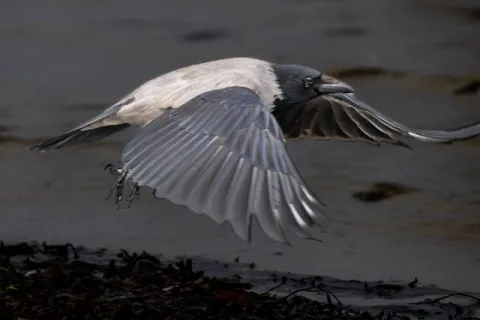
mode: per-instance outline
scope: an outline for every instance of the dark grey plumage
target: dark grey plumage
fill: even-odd
[[[105,126],[91,129],[89,130],[84,130],[78,129],[70,131],[65,134],[49,139],[45,140],[38,144],[32,147],[31,150],[38,151],[48,151],[76,145],[78,144],[92,142],[100,140],[105,138],[117,132],[130,127],[130,124],[121,124],[119,125]]]
[[[79,144],[97,141],[105,138],[117,132],[130,127],[130,123],[124,123],[114,124],[108,123],[108,118],[120,110],[123,106],[131,104],[135,99],[131,97],[121,101],[106,109],[98,115],[76,127],[64,134],[43,141],[38,144],[31,147],[31,150],[36,151],[48,151],[76,145]],[[107,119],[107,123],[102,123],[106,119]]]
[[[301,138],[309,138],[325,140],[361,141],[376,145],[387,143],[412,149],[409,145],[398,139],[402,137],[413,138],[424,142],[441,143],[450,143],[457,141],[474,138],[480,134],[480,121],[464,126],[448,130],[430,130],[414,129],[397,122],[377,111],[361,101],[352,93],[335,93],[327,95],[322,95],[292,106],[274,109],[273,113],[288,141]]]

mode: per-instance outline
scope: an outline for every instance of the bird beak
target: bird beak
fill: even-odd
[[[355,91],[354,90],[351,86],[344,82],[336,79],[330,76],[324,75],[322,75],[321,78],[322,83],[319,83],[316,87],[317,92],[320,94],[346,93],[352,93]]]

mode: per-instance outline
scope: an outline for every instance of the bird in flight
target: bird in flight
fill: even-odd
[[[132,125],[139,127],[138,133],[123,149],[120,168],[110,165],[106,166],[119,176],[114,188],[116,204],[122,200],[125,181],[132,181],[132,189],[127,199],[129,204],[142,186],[153,188],[155,197],[168,199],[174,203],[185,206],[199,214],[206,214],[219,223],[229,222],[236,234],[245,241],[250,242],[252,217],[256,218],[262,229],[271,239],[288,244],[285,234],[287,227],[302,238],[312,238],[307,230],[314,225],[320,225],[329,219],[323,204],[306,184],[286,150],[285,141],[302,138],[311,138],[321,140],[336,139],[346,141],[361,141],[376,145],[386,143],[409,147],[398,138],[407,137],[425,142],[444,143],[476,137],[480,134],[480,122],[452,130],[430,130],[414,129],[393,120],[358,99],[350,85],[307,66],[292,64],[277,64],[253,58],[237,57],[206,62],[177,69],[146,82],[96,116],[67,132],[33,146],[32,150],[45,151],[100,140]]]

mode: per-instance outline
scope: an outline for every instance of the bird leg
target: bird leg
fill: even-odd
[[[107,164],[104,168],[105,172],[106,171],[108,170],[112,175],[116,174],[119,175],[123,173],[124,169],[115,167],[113,164]]]
[[[115,184],[110,190],[107,195],[106,199],[109,199],[114,193],[115,195],[115,203],[117,206],[117,210],[119,210],[120,206],[121,205],[119,205],[123,197],[123,189],[125,185],[126,177],[127,179],[128,170],[126,170],[122,168],[118,168],[116,167],[112,164],[107,164],[104,169],[105,171],[108,170],[112,175],[114,174],[119,176]]]
[[[140,194],[139,189],[140,191],[140,186],[135,182],[132,187],[129,197],[126,201],[126,205],[125,207],[126,209],[130,208],[131,205],[133,201],[139,198]]]
[[[120,203],[123,198],[123,190],[125,186],[125,183],[127,179],[128,170],[126,169],[116,167],[112,164],[107,164],[104,169],[109,171],[112,175],[118,175],[119,177],[114,186],[110,190],[107,195],[106,199],[109,199],[115,193],[115,203],[117,206],[117,210],[121,209],[120,208]],[[140,192],[139,193],[140,186],[135,182],[134,182],[128,198],[126,200],[126,204],[124,208],[129,209],[133,201],[139,198]]]

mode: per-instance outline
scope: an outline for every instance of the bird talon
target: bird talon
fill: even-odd
[[[122,168],[118,168],[112,164],[110,163],[104,167],[104,171],[108,171],[113,175],[120,175],[122,174],[124,170]]]
[[[139,198],[140,193],[139,190],[140,188],[138,184],[136,183],[134,183],[128,199],[126,200],[126,204],[125,209],[129,209],[130,208],[133,201]]]
[[[127,179],[128,170],[121,168],[117,168],[111,164],[108,164],[105,168],[105,170],[109,170],[112,174],[118,174],[119,176],[115,184],[110,190],[107,194],[106,199],[107,199],[111,198],[114,193],[115,195],[115,199],[114,201],[117,206],[117,210],[121,209],[120,208],[120,204],[123,198],[123,191],[125,184],[125,182]]]
[[[113,167],[113,164],[110,164],[110,163],[106,165],[105,164],[104,171],[106,171],[112,167]]]

